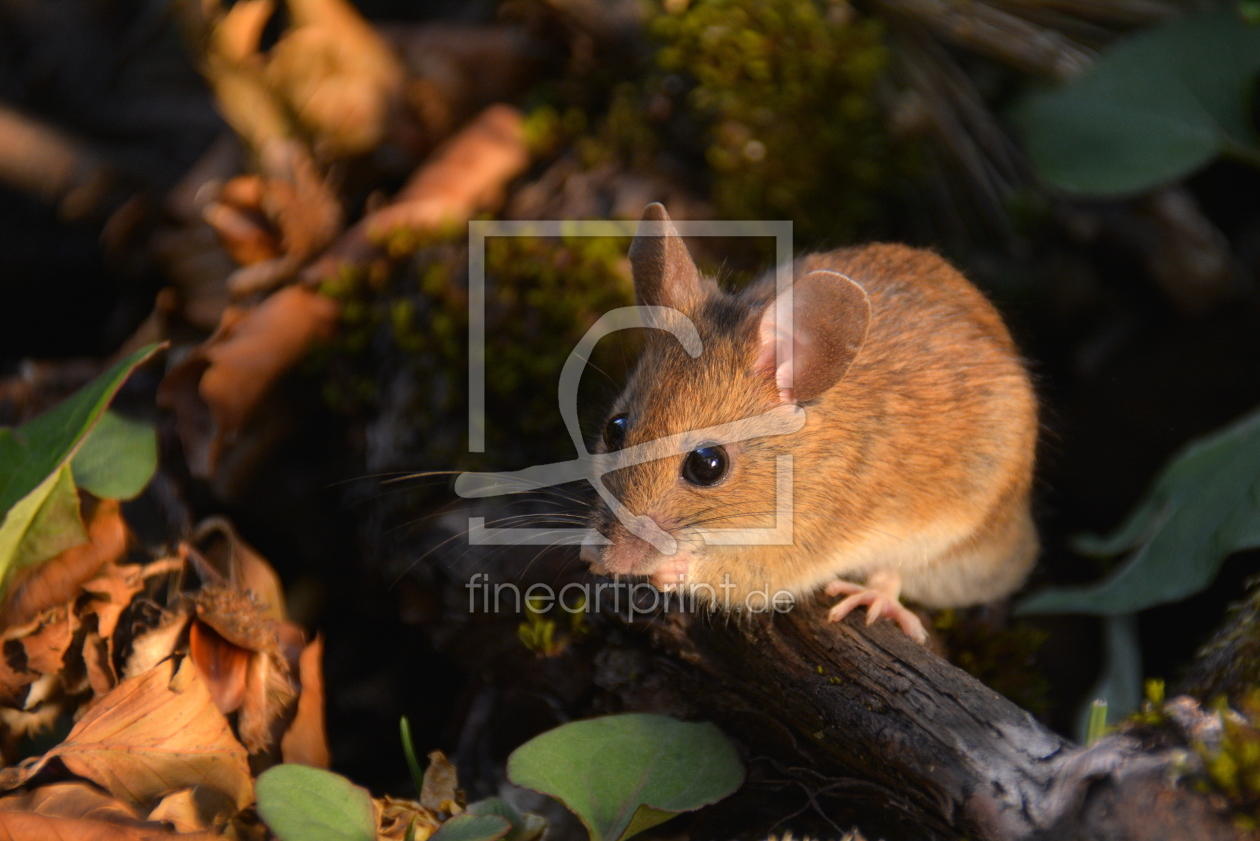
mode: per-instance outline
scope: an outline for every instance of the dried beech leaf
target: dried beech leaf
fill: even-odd
[[[178,432],[189,456],[189,466],[196,477],[210,477],[226,447],[230,445],[277,379],[301,360],[312,343],[332,336],[336,330],[340,306],[331,299],[309,289],[295,286],[281,289],[250,310],[226,310],[219,331],[170,370],[159,389],[159,405],[176,410]]]
[[[510,105],[496,104],[483,111],[416,170],[391,204],[370,214],[346,231],[327,252],[303,271],[300,278],[309,283],[318,283],[333,277],[347,265],[363,266],[383,257],[389,237],[398,231],[427,232],[439,230],[445,225],[466,223],[475,212],[492,207],[506,185],[529,165],[529,155],[521,113]]]
[[[148,567],[138,569],[135,565],[120,566],[111,564],[103,569],[102,574],[82,585],[82,589],[97,598],[87,608],[98,617],[97,631],[102,637],[107,639],[112,637],[122,612],[129,606],[133,597],[144,589],[145,573]]]
[[[263,753],[276,753],[286,726],[292,716],[298,693],[291,679],[288,665],[278,653],[256,653],[251,658],[245,695],[237,719],[237,729],[241,740],[252,756]]]
[[[215,829],[226,824],[236,812],[235,806],[231,800],[217,790],[206,786],[194,786],[168,794],[149,814],[148,820],[170,822],[178,832],[187,833]]]
[[[197,617],[233,644],[251,651],[273,652],[277,650],[277,622],[268,615],[263,606],[252,594],[224,584],[207,584],[193,598]]]
[[[93,632],[86,634],[83,649],[83,658],[86,669],[87,681],[97,699],[105,695],[113,689],[117,683],[117,677],[114,673],[109,651],[109,642]]]
[[[251,652],[226,640],[212,628],[200,621],[194,621],[190,629],[189,642],[189,652],[219,710],[226,715],[240,707],[245,694],[247,674]]]
[[[445,224],[465,222],[477,209],[494,204],[507,182],[524,170],[530,161],[525,139],[522,117],[516,109],[504,104],[496,104],[486,109],[413,175],[396,202],[370,215],[366,220],[368,238],[379,242],[398,228],[423,231],[437,229]]]
[[[23,569],[16,575],[0,615],[0,628],[29,622],[42,611],[73,599],[83,584],[94,576],[105,564],[119,560],[127,549],[127,527],[121,516],[119,502],[115,500],[100,500],[92,511],[87,527],[87,542],[72,547],[36,566]]]
[[[252,784],[245,751],[236,740],[226,719],[219,712],[194,666],[186,657],[177,671],[171,660],[143,674],[123,681],[80,720],[65,741],[23,771],[27,780],[53,758],[60,760],[71,773],[95,782],[120,799],[146,809],[152,800],[183,787],[204,784],[226,793],[241,810],[253,800]]]
[[[284,762],[323,768],[329,767],[330,757],[325,726],[322,663],[323,644],[322,636],[318,636],[303,649],[299,662],[299,678],[301,689],[295,717],[281,740],[281,751]]]
[[[79,624],[77,618],[64,607],[59,607],[20,627],[7,629],[3,635],[3,654],[0,658],[0,701],[14,702],[28,686],[43,676],[56,674],[61,670],[66,653],[71,647]]]
[[[54,817],[26,812],[0,811],[0,841],[99,841],[222,841],[222,837],[216,833],[201,833],[176,835],[159,823],[146,826],[136,826],[97,820]]]
[[[0,798],[0,810],[36,812],[47,816],[107,820],[115,822],[142,822],[143,816],[131,806],[110,796],[92,784],[81,781],[45,784],[32,790]]]
[[[375,800],[378,818],[378,839],[392,841],[404,841],[409,827],[415,822],[415,837],[419,839],[429,838],[443,822],[436,815],[422,806],[417,801],[386,796]]]
[[[173,653],[190,619],[190,615],[186,612],[173,613],[159,625],[146,633],[139,635],[133,640],[130,653],[125,667],[123,677],[129,679],[143,674],[156,667]]]
[[[426,808],[436,812],[451,811],[450,804],[462,804],[462,794],[457,787],[458,782],[456,768],[441,751],[436,750],[427,754],[430,763],[424,774],[420,802]]]

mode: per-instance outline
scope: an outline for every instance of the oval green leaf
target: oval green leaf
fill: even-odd
[[[149,424],[123,417],[110,410],[106,410],[89,432],[71,459],[71,467],[76,485],[102,499],[132,499],[142,491],[153,475],[157,466],[157,443],[155,430]]]
[[[624,714],[568,723],[539,736],[515,750],[508,760],[508,778],[516,784],[557,798],[580,818],[594,841],[618,841],[679,814],[717,802],[734,792],[743,782],[744,770],[735,748],[717,727],[708,723],[691,723],[653,714]]]
[[[499,815],[487,814],[463,814],[451,818],[444,822],[428,841],[495,841],[508,835],[512,827],[508,819]]]
[[[1234,552],[1260,547],[1260,409],[1219,431],[1189,444],[1167,464],[1146,496],[1111,537],[1081,540],[1078,547],[1090,554],[1108,557],[1131,551],[1124,563],[1103,581],[1085,586],[1049,588],[1031,596],[1017,607],[1017,614],[1076,613],[1116,616],[1187,598],[1211,585],[1223,561]]]
[[[153,344],[139,350],[119,362],[58,405],[17,428],[0,427],[0,557],[0,593],[13,566],[39,562],[87,539],[78,511],[71,469],[68,464],[99,420],[113,396],[132,371],[154,354],[161,346]]]
[[[376,841],[376,820],[370,793],[341,776],[325,770],[296,764],[281,764],[268,770],[258,777],[255,788],[259,815],[279,841]]]
[[[1228,148],[1253,157],[1260,154],[1249,117],[1250,97],[1260,65],[1260,27],[1248,25],[1231,7],[1213,13],[1188,17],[1148,29],[1107,48],[1089,70],[1061,88],[1025,96],[1011,113],[1025,135],[1029,156],[1040,175],[1050,184],[1067,192],[1098,197],[1119,197],[1139,193],[1186,176]]]

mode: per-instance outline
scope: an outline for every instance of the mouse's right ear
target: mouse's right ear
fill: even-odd
[[[654,203],[647,205],[629,252],[637,302],[641,305],[670,307],[683,311],[691,311],[703,296],[699,271],[695,265],[684,242],[661,204]]]
[[[852,279],[835,271],[815,270],[796,281],[786,293],[773,299],[765,308],[759,323],[755,370],[773,377],[783,402],[801,402],[814,399],[842,378],[865,344],[871,316],[871,306],[867,293]]]

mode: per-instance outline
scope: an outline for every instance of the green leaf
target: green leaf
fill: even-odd
[[[69,466],[62,466],[13,507],[0,526],[0,571],[38,562],[54,556],[64,550],[86,542],[88,538],[80,514],[79,499]]]
[[[271,768],[258,777],[255,788],[259,815],[279,841],[376,841],[376,821],[370,793],[341,776],[325,770],[296,764],[281,764]]]
[[[148,483],[157,468],[157,443],[155,430],[150,424],[125,418],[110,410],[106,410],[82,442],[70,462],[76,484],[101,499],[131,499],[138,495]]]
[[[429,841],[495,841],[508,835],[512,826],[506,818],[496,815],[484,814],[486,815],[463,814],[451,818],[444,822],[430,838]]]
[[[508,821],[512,829],[505,837],[505,841],[532,841],[540,836],[546,827],[546,820],[537,814],[522,813],[506,801],[496,797],[492,797],[470,804],[467,808],[467,813],[475,815],[495,815]]]
[[[130,373],[158,350],[159,345],[151,344],[120,361],[60,404],[16,429],[0,427],[0,512],[6,512],[41,483],[74,454],[75,450]]]
[[[712,804],[734,792],[743,783],[744,771],[735,749],[717,727],[707,723],[689,723],[653,714],[624,714],[569,723],[536,737],[513,752],[508,761],[508,777],[513,783],[558,798],[583,821],[593,841],[619,841],[681,813]]]
[[[87,539],[79,513],[72,472],[68,464],[127,376],[159,348],[156,344],[142,348],[119,362],[58,405],[16,429],[0,427],[0,531],[0,591],[13,566],[39,562]]]
[[[1031,596],[1016,608],[1018,614],[1051,613],[1079,613],[1116,616],[1187,598],[1210,585],[1226,557],[1235,552],[1260,546],[1260,409],[1229,426],[1188,445],[1166,465],[1145,498],[1112,536],[1081,541],[1082,548],[1096,555],[1113,556],[1134,549],[1123,565],[1099,583],[1084,586],[1049,588]]]
[[[1028,95],[1018,102],[1011,115],[1025,134],[1029,156],[1041,176],[1050,184],[1067,192],[1104,197],[1132,195],[1178,179],[1199,168],[1226,149],[1260,159],[1260,148],[1250,122],[1250,97],[1260,65],[1260,27],[1248,25],[1235,10],[1228,8],[1212,13],[1188,17],[1142,31],[1105,50],[1092,67],[1071,82],[1055,90]]]

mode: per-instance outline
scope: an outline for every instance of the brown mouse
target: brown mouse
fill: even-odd
[[[649,204],[630,253],[638,305],[677,309],[694,325],[704,349],[695,357],[674,334],[651,329],[628,385],[613,404],[598,453],[653,447],[673,435],[674,449],[603,474],[602,481],[629,516],[617,517],[607,501],[595,504],[591,525],[609,541],[601,549],[587,545],[582,555],[603,573],[646,576],[660,589],[682,589],[737,608],[751,593],[806,595],[820,588],[845,597],[828,614],[834,622],[864,604],[869,624],[881,615],[896,621],[914,639],[927,638],[918,616],[900,604],[900,597],[937,609],[999,600],[1021,586],[1039,551],[1029,498],[1037,433],[1036,402],[1028,373],[998,312],[964,276],[935,253],[895,244],[875,244],[807,256],[794,261],[791,293],[777,303],[774,272],[734,293],[701,274],[661,204]],[[791,455],[791,543],[742,545],[711,538],[714,529],[765,529],[775,526],[780,457]],[[804,411],[799,431],[715,442],[687,437],[693,430],[738,429],[746,419]],[[778,326],[790,306],[791,332]]]

